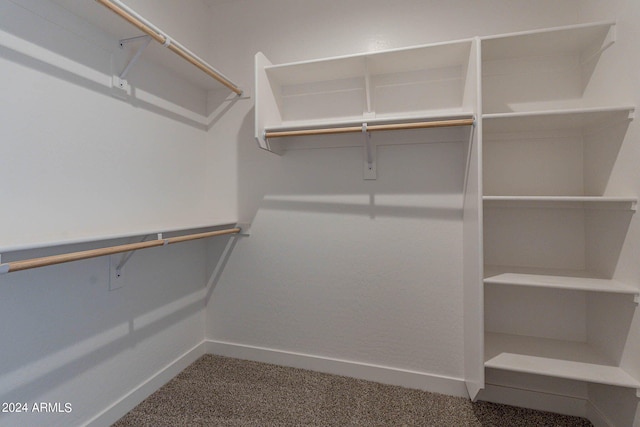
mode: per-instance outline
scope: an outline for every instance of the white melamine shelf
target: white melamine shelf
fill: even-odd
[[[485,367],[516,372],[548,376],[559,378],[640,389],[640,382],[631,376],[619,367],[614,365],[591,346],[585,343],[487,332],[485,336]]]
[[[476,38],[456,41],[296,62],[273,64],[261,53],[257,53],[255,59],[256,92],[255,115],[255,136],[261,148],[273,151],[265,135],[270,132],[329,128],[367,124],[385,124],[475,117],[478,78],[477,71],[478,51]]]
[[[637,197],[620,197],[598,196],[483,196],[484,206],[491,207],[505,207],[509,206],[530,207],[549,207],[572,208],[598,208],[596,207],[628,209],[635,211],[637,206]]]
[[[264,70],[273,81],[283,85],[295,85],[315,82],[365,77],[365,74],[374,75],[401,73],[429,69],[439,69],[464,64],[468,59],[471,40],[464,40],[409,47],[375,52],[370,52],[318,59],[265,66]]]
[[[494,60],[527,57],[536,57],[572,53],[580,53],[584,60],[587,60],[589,55],[595,55],[606,44],[613,41],[615,36],[611,34],[611,29],[615,27],[615,22],[600,22],[594,23],[582,24],[513,33],[492,36],[482,37],[482,54],[483,60]]]
[[[491,133],[525,132],[554,129],[593,129],[613,123],[617,123],[633,119],[635,106],[617,106],[582,108],[535,111],[531,112],[516,112],[483,114],[483,121],[484,132]]]
[[[514,286],[520,286],[557,289],[626,294],[635,296],[640,295],[640,290],[631,286],[615,280],[593,277],[589,277],[588,272],[575,272],[575,275],[559,274],[561,275],[545,274],[549,271],[536,271],[533,269],[526,273],[515,271],[511,272],[507,267],[504,267],[505,272],[497,272],[498,268],[485,268],[486,276],[484,280],[484,284],[494,284]]]
[[[605,63],[609,56],[603,52],[613,45],[616,39],[615,22],[601,22],[567,26],[485,37],[481,38],[482,60],[483,112],[488,113],[503,113],[587,108],[599,104],[589,94],[594,63]]]

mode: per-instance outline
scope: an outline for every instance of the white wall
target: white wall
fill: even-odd
[[[0,214],[0,247],[86,236],[194,224],[217,218],[253,222],[252,237],[238,241],[213,292],[204,286],[226,243],[226,239],[141,251],[127,264],[124,288],[108,292],[107,259],[98,259],[0,277],[0,336],[5,344],[0,362],[0,393],[3,401],[72,402],[72,414],[0,415],[0,425],[77,425],[91,419],[200,343],[203,338],[243,346],[246,355],[275,354],[271,361],[285,361],[282,351],[313,356],[312,361],[336,359],[423,375],[416,386],[461,393],[462,367],[462,195],[466,150],[465,142],[383,147],[380,151],[378,181],[362,181],[362,152],[353,148],[291,151],[280,158],[258,150],[254,140],[251,102],[228,103],[208,131],[148,105],[134,105],[112,98],[106,90],[9,48],[0,47],[3,102],[0,106],[0,143],[5,153],[0,159],[3,208]],[[599,1],[400,1],[240,0],[218,4],[213,13],[197,0],[178,13],[174,1],[131,0],[130,4],[252,91],[254,53],[260,50],[276,63],[567,24],[617,15],[626,54],[633,55],[640,11],[633,0]],[[109,75],[111,65],[104,55],[104,37],[40,0],[1,1],[0,34],[16,36],[80,63],[73,67],[99,79]],[[594,386],[589,394],[607,418],[622,427],[638,412],[637,400],[629,394]],[[616,187],[638,195],[637,147],[626,143],[612,178]],[[630,283],[638,283],[640,272],[633,255],[638,253],[639,227],[634,217],[616,275]],[[632,331],[622,356],[623,366],[639,377],[640,338]],[[207,98],[186,84],[170,90],[185,108],[201,108]],[[638,95],[636,73],[640,58],[633,56],[630,67],[616,71]],[[3,253],[3,261],[42,255],[68,248]],[[150,88],[161,86],[167,77],[159,69],[152,82],[144,82],[140,74],[131,77]],[[23,9],[44,10],[45,21]],[[636,139],[636,125],[631,125],[628,141]],[[637,312],[629,330],[639,331]],[[72,250],[97,246],[73,245]],[[9,9],[23,17],[15,20]]]
[[[640,68],[640,53],[637,48],[640,38],[640,3],[634,0],[589,0],[580,2],[580,21],[602,20],[611,19],[617,22],[617,37],[616,48],[610,54],[615,55],[614,66],[601,70],[601,75],[597,76],[603,84],[593,88],[592,96],[596,96],[602,99],[631,98],[634,105],[640,105],[640,80],[637,73]],[[640,406],[634,390],[616,389],[603,386],[591,386],[589,391],[591,400],[612,426],[640,425]],[[629,194],[640,195],[640,168],[638,168],[640,129],[637,117],[630,125],[607,184],[607,189],[614,188]],[[621,366],[636,378],[640,378],[640,311],[636,308],[631,317],[608,335],[612,341],[623,342]],[[640,218],[637,213],[631,218],[626,237],[615,268],[614,277],[624,282],[640,286],[640,266],[637,261],[640,248]],[[591,314],[597,319],[617,318],[618,310],[608,312],[596,311]],[[598,330],[607,322],[594,321],[590,328]]]
[[[48,243],[179,227],[236,220],[236,196],[214,191],[218,184],[208,181],[211,166],[235,182],[235,163],[217,164],[221,156],[205,129],[151,104],[114,98],[108,87],[111,71],[111,47],[117,41],[56,5],[44,0],[1,1],[0,6],[0,66],[2,102],[0,106],[0,199],[0,248],[44,245]],[[106,425],[166,379],[177,372],[172,364],[186,354],[185,364],[203,351],[205,301],[207,297],[206,258],[220,256],[216,251],[207,251],[205,242],[195,242],[136,252],[124,269],[124,287],[109,292],[109,258],[100,258],[0,276],[0,339],[3,343],[0,361],[0,401],[33,404],[41,402],[72,404],[70,414],[0,414],[0,426],[82,425],[110,408],[94,425]],[[180,13],[177,2],[133,1],[128,2],[193,50],[208,48],[209,8],[197,0]],[[158,69],[149,76],[131,75],[132,85],[147,83],[147,90],[174,82],[171,91],[156,93],[191,109],[208,98],[186,83],[173,80],[167,71]],[[2,253],[2,262],[137,241],[141,237],[29,250]],[[152,67],[143,60],[134,73]],[[142,384],[142,390],[127,397]],[[132,29],[122,36],[136,35]]]
[[[207,335],[216,350],[275,362],[304,364],[303,360],[314,360],[305,366],[325,370],[323,361],[336,359],[362,365],[373,365],[425,374],[417,387],[446,390],[429,379],[441,376],[458,385],[463,376],[462,285],[462,192],[467,148],[465,142],[383,147],[379,153],[377,181],[362,181],[362,153],[359,147],[288,151],[281,158],[259,150],[253,138],[253,110],[238,104],[218,124],[238,145],[239,216],[243,222],[252,222],[251,237],[238,242],[215,289],[207,313]],[[234,40],[227,46],[216,44],[215,58],[243,81],[251,81],[253,55],[261,50],[274,64],[330,56],[575,23],[577,2],[532,1],[396,1],[304,1],[285,0],[259,1],[242,0],[220,3],[213,20],[213,40]],[[446,389],[464,394],[463,388]]]
[[[0,107],[0,132],[6,155],[0,159],[0,178],[11,185],[3,187],[3,197],[8,191],[13,208],[2,212],[0,227],[2,237],[1,247],[25,246],[54,241],[66,241],[101,235],[120,235],[145,230],[159,230],[233,221],[236,216],[235,197],[219,197],[209,177],[209,158],[218,159],[204,128],[195,126],[186,118],[170,113],[135,96],[124,101],[111,96],[110,82],[112,71],[118,74],[127,55],[117,47],[117,40],[74,16],[56,4],[36,1],[14,2],[7,0],[2,3],[2,63],[4,80],[0,83],[4,101]],[[141,60],[129,77],[135,95],[141,87],[187,109],[199,103],[206,109],[207,92],[174,77],[167,71]],[[175,27],[164,26],[169,33],[192,33],[185,42],[197,38],[207,40],[207,33],[199,34],[200,26],[187,27],[180,19]],[[194,23],[201,22],[209,10],[205,5],[184,15],[192,15]],[[162,9],[149,6],[148,2],[133,3],[143,13],[145,3],[156,19]],[[228,162],[223,171],[229,176],[235,176],[235,162]],[[173,8],[167,8],[162,25],[178,13]],[[126,27],[126,36],[138,34],[137,30]]]

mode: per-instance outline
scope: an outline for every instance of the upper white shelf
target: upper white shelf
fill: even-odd
[[[497,113],[526,112],[586,108],[602,103],[597,86],[597,79],[592,79],[594,71],[609,59],[604,51],[614,44],[616,38],[614,22],[597,23],[577,25],[487,37],[481,39],[482,54],[483,112],[488,114]]]
[[[570,54],[577,53],[585,60],[605,48],[616,39],[611,29],[615,27],[615,22],[599,22],[595,23],[582,24],[490,36],[482,37],[482,59],[488,61],[528,57],[538,57],[562,54]]]
[[[524,373],[549,376],[559,378],[640,389],[640,381],[634,378],[603,356],[587,343],[494,333],[485,333],[485,367]]]
[[[597,196],[483,196],[483,200],[486,207],[506,207],[510,206],[529,207],[579,208],[607,208],[628,209],[634,211],[637,209],[638,197],[619,197]]]
[[[486,277],[483,282],[486,284],[533,287],[542,288],[585,291],[609,293],[626,294],[635,296],[640,295],[640,290],[628,285],[615,280],[590,277],[582,277],[558,275],[538,274],[511,272],[505,272]]]
[[[348,125],[393,123],[474,117],[477,104],[477,57],[474,39],[419,46],[414,47],[274,65],[261,53],[256,54],[256,138],[263,149],[271,150],[265,136],[265,131],[274,131],[332,127]]]

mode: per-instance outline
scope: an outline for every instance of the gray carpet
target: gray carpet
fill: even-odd
[[[113,427],[214,426],[252,426],[269,427],[292,426],[381,426],[486,427],[490,426],[529,427],[585,427],[593,425],[585,419],[483,402],[473,403],[465,399],[303,370],[209,355],[205,355],[118,421]]]

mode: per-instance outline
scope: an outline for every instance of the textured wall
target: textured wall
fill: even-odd
[[[0,211],[0,247],[117,233],[129,233],[167,226],[187,226],[211,217],[212,207],[219,203],[215,193],[207,190],[207,155],[216,152],[207,146],[207,132],[147,106],[116,100],[99,81],[110,78],[110,54],[104,43],[107,36],[49,1],[0,1],[0,65],[2,101],[0,108],[0,172],[2,207]],[[109,292],[109,259],[105,257],[0,276],[0,335],[3,345],[0,361],[0,401],[28,403],[29,413],[0,413],[0,426],[74,426],[87,422],[202,342],[204,334],[205,243],[197,242],[137,252],[124,268],[124,287]],[[197,34],[197,22],[208,22],[209,8],[203,6],[178,15],[170,9],[149,9],[156,19],[164,16],[165,29],[189,45],[199,38],[201,47],[208,44],[206,33]],[[129,242],[120,240],[2,254],[2,262]],[[32,405],[40,402],[72,406],[70,413],[33,413]],[[32,57],[35,52],[59,60],[58,66]],[[6,47],[12,39],[21,50]],[[156,2],[139,3],[148,9]],[[235,214],[235,205],[227,211]],[[132,29],[125,36],[136,35]]]
[[[208,308],[207,333],[208,339],[410,370],[458,379],[463,378],[462,293],[462,196],[467,146],[465,142],[385,147],[379,150],[378,181],[363,181],[361,148],[340,148],[290,151],[280,158],[258,150],[253,139],[253,111],[239,105],[217,124],[237,141],[239,161],[239,209],[241,221],[252,221],[252,236],[239,242],[230,258]],[[489,1],[485,2],[443,1],[257,1],[241,0],[216,7],[213,29],[214,40],[229,39],[231,44],[215,46],[214,58],[249,82],[254,53],[261,50],[274,64],[280,63],[565,24],[576,23],[576,2]]]

